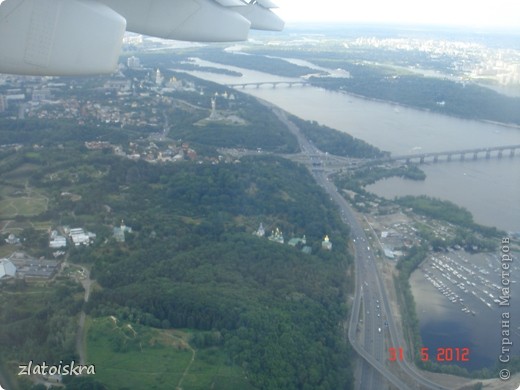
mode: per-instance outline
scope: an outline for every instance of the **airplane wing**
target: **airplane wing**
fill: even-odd
[[[277,6],[270,0],[0,0],[0,73],[40,75],[77,75],[111,73],[116,69],[125,30],[168,39],[207,42],[238,41],[247,40],[249,29],[283,30],[284,23],[271,9]]]

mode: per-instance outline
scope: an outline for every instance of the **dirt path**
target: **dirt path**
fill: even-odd
[[[189,371],[196,357],[196,350],[192,348],[192,347],[188,345],[188,347],[192,353],[192,357],[190,361],[190,362],[184,371],[176,387],[176,390],[182,390],[182,382],[184,381],[185,377]]]
[[[178,383],[175,388],[177,390],[182,390],[182,384],[192,365],[195,360],[196,356],[196,350],[192,347],[189,344],[184,338],[173,335],[168,333],[167,335],[171,338],[177,342],[179,342],[179,341],[183,344],[187,346],[187,348],[191,351],[192,355],[191,359],[189,363],[186,367]]]
[[[3,226],[1,230],[0,229],[0,233],[5,233],[5,232],[9,225],[13,222],[12,220],[8,220]]]

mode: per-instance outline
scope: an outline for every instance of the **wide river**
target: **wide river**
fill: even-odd
[[[520,129],[450,117],[382,102],[369,100],[343,93],[333,92],[313,87],[290,87],[265,85],[258,88],[250,86],[239,90],[268,101],[303,119],[312,120],[355,136],[395,155],[423,152],[434,152],[509,145],[520,145]],[[510,231],[520,231],[520,151],[516,151],[519,157],[473,161],[430,164],[421,166],[428,176],[425,181],[417,182],[395,178],[384,180],[368,187],[370,191],[388,198],[409,194],[414,195],[425,194],[449,200],[468,209],[474,216],[476,222]],[[195,76],[223,84],[231,84],[291,80],[268,74],[245,69],[219,65],[198,59],[198,64],[235,70],[242,73],[243,77],[236,77],[204,72],[188,72]]]

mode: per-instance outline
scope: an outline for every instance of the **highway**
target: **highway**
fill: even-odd
[[[376,263],[375,248],[371,247],[365,231],[348,203],[340,194],[335,186],[322,171],[314,170],[313,175],[316,180],[327,192],[339,207],[342,220],[350,226],[352,238],[355,250],[355,278],[356,284],[354,302],[351,311],[348,336],[353,347],[366,361],[370,366],[374,368],[385,378],[399,389],[446,389],[424,377],[404,353],[402,362],[399,358],[393,364],[397,364],[406,375],[412,385],[408,385],[394,375],[386,366],[389,356],[388,349],[392,347],[397,349],[402,348],[406,351],[407,345],[398,331],[386,290]],[[381,376],[375,375],[364,363],[360,380],[360,389],[383,389]],[[388,340],[388,347],[384,344]]]
[[[356,379],[356,388],[363,390],[396,388],[400,390],[413,389],[427,389],[448,390],[422,376],[409,357],[405,352],[402,360],[398,359],[394,362],[389,362],[389,348],[393,348],[407,350],[407,345],[397,327],[384,284],[377,266],[375,250],[371,245],[363,226],[346,200],[338,191],[335,185],[329,180],[328,175],[321,167],[320,156],[326,157],[326,155],[305,138],[294,123],[288,120],[283,111],[267,103],[280,120],[286,124],[289,129],[298,139],[302,153],[308,156],[307,163],[315,180],[327,193],[332,201],[338,206],[342,221],[350,227],[350,232],[354,248],[355,284],[355,292],[353,304],[351,309],[348,336],[349,341],[355,350],[363,360],[359,374]],[[390,370],[387,364],[396,364],[400,371],[400,376],[395,375],[397,370]]]
[[[379,283],[378,272],[375,262],[375,256],[363,229],[347,202],[339,193],[333,183],[329,181],[323,172],[314,170],[313,175],[318,183],[325,189],[335,203],[339,206],[342,220],[350,226],[352,238],[355,250],[355,281],[356,287],[354,301],[351,312],[348,335],[349,340],[355,350],[367,362],[362,364],[361,373],[358,383],[359,389],[383,389],[388,387],[383,377],[399,389],[409,389],[407,385],[386,368],[387,352],[385,345],[385,339],[388,329],[384,324],[384,319],[388,317],[389,310],[384,308],[383,295]]]

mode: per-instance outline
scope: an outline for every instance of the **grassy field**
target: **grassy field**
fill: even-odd
[[[19,186],[23,186],[27,181],[27,177],[40,167],[34,164],[24,163],[13,170],[2,175],[2,179],[7,181],[14,185]]]
[[[214,347],[197,351],[196,359],[191,367],[182,384],[183,389],[217,389],[224,390],[228,389],[253,390],[256,389],[247,382],[242,371],[239,367],[226,365],[225,362],[226,357],[224,351]]]
[[[5,219],[10,218],[14,218],[17,216],[32,216],[37,215],[47,210],[47,199],[43,197],[35,196],[37,197],[13,197],[0,200],[0,218]]]
[[[176,389],[180,386],[183,390],[197,389],[253,389],[246,381],[239,367],[225,365],[225,353],[216,347],[196,350],[189,344],[192,332],[176,330],[161,330],[120,321],[112,317],[88,319],[87,358],[89,364],[94,364],[96,368],[95,379],[105,384],[109,390],[130,389]]]
[[[19,216],[35,216],[47,210],[48,200],[44,193],[29,187],[29,176],[38,170],[39,166],[32,164],[23,164],[9,172],[2,174],[0,189],[0,219],[10,219]]]
[[[8,257],[15,251],[16,247],[4,245],[0,246],[0,258],[6,258]]]

